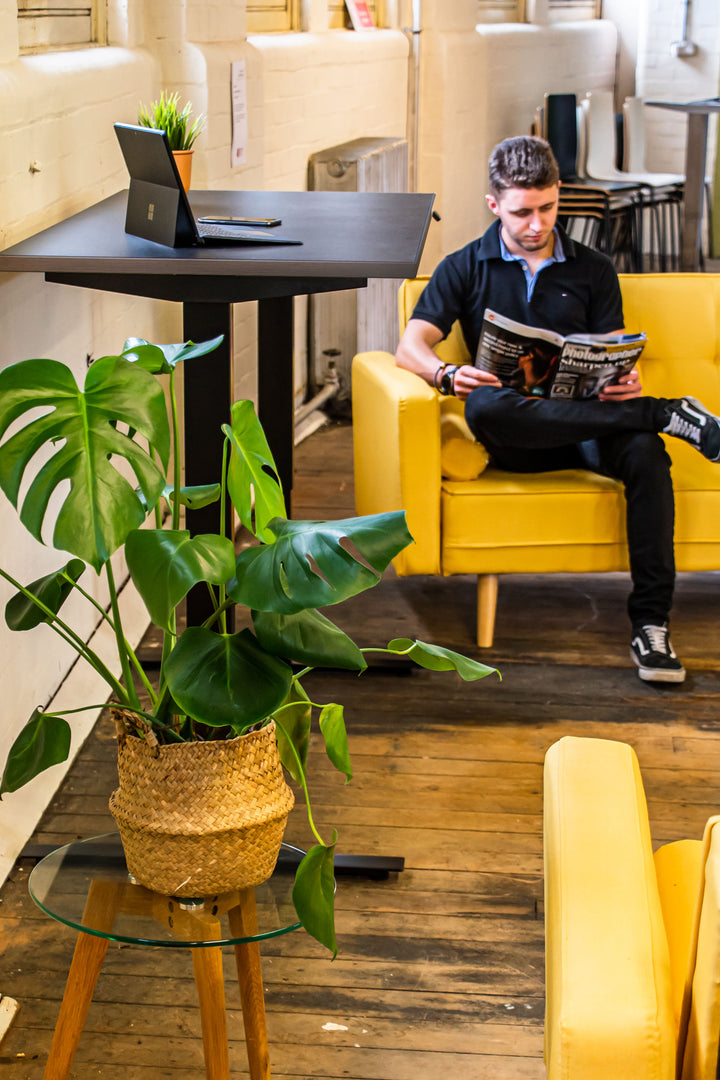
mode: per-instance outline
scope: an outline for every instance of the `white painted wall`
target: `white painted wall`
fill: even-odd
[[[682,38],[682,2],[678,0],[642,0],[639,22],[636,84],[638,94],[647,100],[669,100],[688,101],[717,96],[720,89],[720,6],[716,0],[692,0],[689,11],[688,37],[698,45],[697,55],[689,58],[671,56],[671,43]],[[687,121],[684,115],[648,107],[646,114],[648,168],[656,171],[683,172]],[[713,119],[709,148],[708,175],[712,174],[716,137]]]
[[[443,255],[467,243],[492,221],[483,198],[487,188],[487,161],[493,146],[504,137],[528,132],[537,106],[542,105],[544,92],[574,92],[581,97],[589,90],[613,88],[617,37],[614,25],[602,19],[544,27],[525,24],[484,24],[446,31],[442,24],[443,12],[438,8],[439,27],[430,23],[422,36],[423,59],[421,85],[419,188],[438,192],[436,205],[443,222],[433,225],[423,260],[423,270],[430,271]]]

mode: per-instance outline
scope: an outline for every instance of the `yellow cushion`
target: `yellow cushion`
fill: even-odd
[[[669,1080],[675,1077],[675,1030],[671,999],[669,958],[654,870],[645,798],[635,753],[627,744],[606,740],[565,737],[551,747],[545,759],[544,816],[546,969],[546,1027],[545,1056],[548,1080]]]
[[[625,536],[625,502],[621,485],[610,479],[581,470],[526,474],[509,473],[490,466],[476,482],[442,481],[443,573],[600,572],[627,567]]]
[[[475,440],[463,417],[456,413],[446,412],[441,415],[441,469],[443,477],[458,481],[470,481],[475,479],[486,469],[489,459],[489,454],[483,445]]]

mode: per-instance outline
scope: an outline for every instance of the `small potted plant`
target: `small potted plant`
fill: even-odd
[[[288,520],[276,468],[251,401],[235,402],[227,424],[223,468],[217,485],[183,489],[175,375],[179,363],[194,363],[220,342],[160,346],[130,338],[119,355],[102,357],[90,366],[82,390],[65,364],[49,359],[22,360],[0,373],[0,486],[33,536],[40,541],[49,500],[60,501],[51,543],[72,556],[60,569],[24,585],[2,569],[0,575],[17,590],[4,609],[8,627],[22,633],[47,624],[105,679],[118,726],[120,787],[111,800],[132,875],[148,887],[173,895],[201,896],[257,883],[271,874],[293,797],[284,780],[280,761],[303,790],[316,843],[298,867],[293,896],[300,920],[313,935],[335,953],[333,868],[335,837],[325,843],[312,822],[306,771],[311,723],[316,715],[330,762],[350,779],[352,772],[342,705],[314,703],[305,688],[306,677],[317,665],[363,671],[366,653],[320,611],[377,584],[391,559],[411,541],[402,512],[323,522]],[[65,715],[36,709],[11,748],[0,785],[0,795],[12,792],[69,755],[71,730]],[[164,641],[158,683],[150,682],[123,632],[111,557],[121,547],[135,585]],[[123,678],[118,678],[63,617],[63,604],[73,592],[95,606],[113,630]],[[228,498],[255,540],[236,555],[228,516],[215,534],[193,536],[181,527],[180,506],[197,506]],[[455,671],[465,680],[480,679],[494,670],[447,649],[399,638],[380,650],[407,656],[426,669]],[[213,612],[203,624],[180,631],[178,610],[189,590],[200,583],[211,591]],[[83,574],[104,574],[111,600],[103,610],[82,586]],[[251,611],[253,630],[229,631],[226,612],[237,603]],[[263,847],[259,867],[247,869],[257,847]],[[158,375],[169,376],[167,398]],[[78,703],[77,712],[104,704]]]
[[[192,120],[192,107],[190,102],[186,103],[182,109],[179,108],[179,92],[170,94],[166,91],[162,91],[159,99],[151,103],[148,107],[141,103],[138,112],[138,125],[165,131],[174,158],[185,190],[188,191],[190,187],[194,143],[205,127],[206,119],[202,114]]]

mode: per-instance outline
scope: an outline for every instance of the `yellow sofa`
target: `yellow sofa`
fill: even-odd
[[[546,980],[545,1059],[548,1080],[676,1080],[715,1080],[720,1014],[720,817],[709,819],[703,840],[682,840],[662,846],[653,855],[644,790],[635,753],[627,744],[601,739],[567,737],[554,744],[546,755],[544,775],[544,837]]]
[[[393,562],[399,575],[478,574],[478,645],[492,645],[498,575],[510,573],[581,573],[628,570],[622,485],[585,471],[571,470],[553,473],[514,474],[487,467],[465,427],[466,453],[458,452],[459,430],[464,427],[461,402],[443,397],[420,378],[396,366],[390,353],[373,352],[356,355],[353,364],[353,407],[356,509],[360,515],[404,508],[414,543]],[[648,274],[621,276],[627,330],[646,330],[649,340],[639,366],[646,394],[668,397],[693,395],[720,414],[720,274]],[[676,563],[679,571],[720,569],[720,466],[711,463],[686,444],[669,438],[676,498]],[[400,324],[403,329],[428,278],[406,281],[400,289]],[[458,324],[436,350],[441,359],[458,363],[468,359]]]

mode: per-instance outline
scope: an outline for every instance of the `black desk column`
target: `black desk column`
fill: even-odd
[[[284,493],[288,517],[291,517],[291,502],[293,479],[294,426],[293,296],[280,296],[261,299],[258,303],[258,413],[277,467]]]
[[[221,425],[229,422],[232,397],[232,304],[187,302],[183,304],[183,340],[205,341],[221,334],[225,337],[217,350],[207,356],[183,363],[184,439],[185,467],[184,485],[189,486],[220,482],[224,436]],[[191,535],[220,531],[220,503],[216,502],[207,507],[186,512],[186,523]],[[198,625],[212,613],[212,607],[206,586],[199,586],[192,590],[187,599],[187,625]],[[232,506],[228,503],[225,522],[231,521]],[[228,630],[232,629],[232,609],[228,614],[229,619]]]

